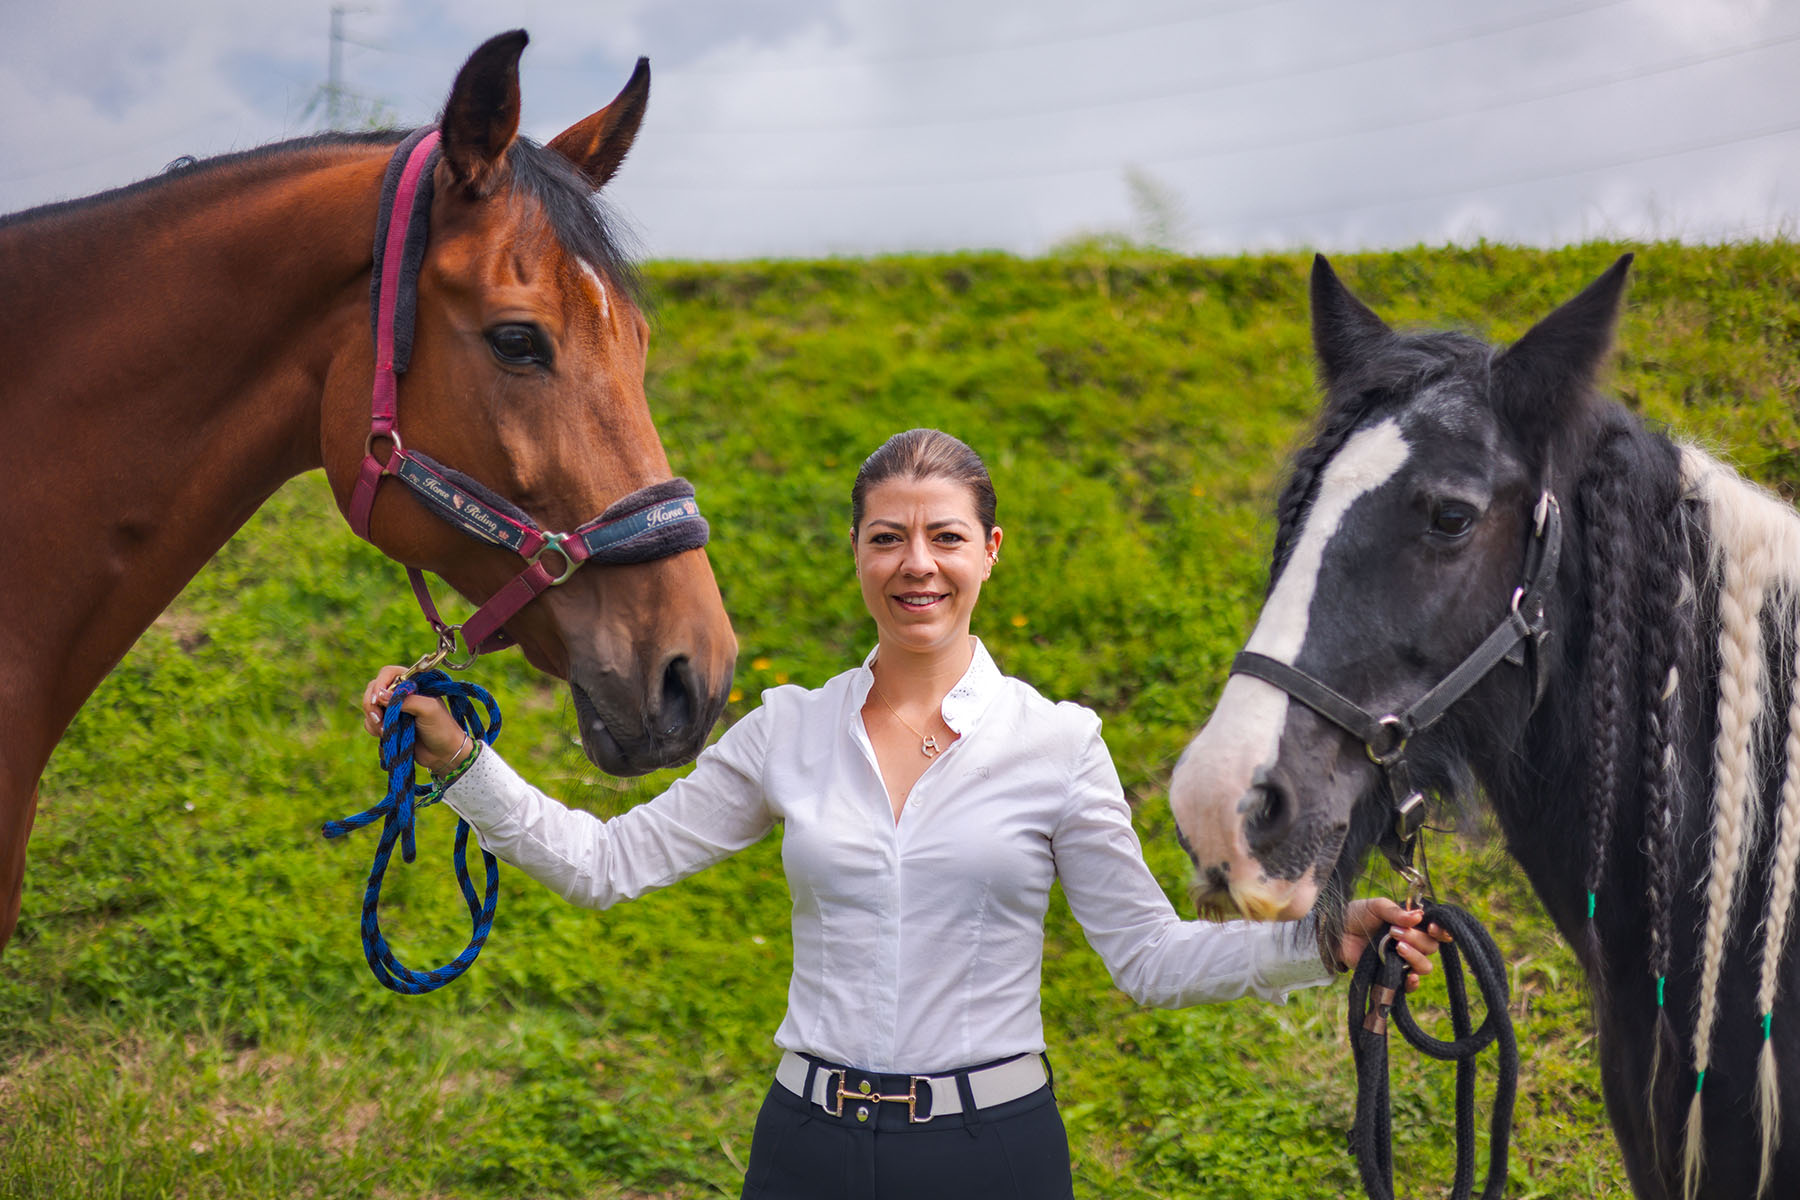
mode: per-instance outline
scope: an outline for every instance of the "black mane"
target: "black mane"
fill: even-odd
[[[381,130],[361,133],[323,132],[202,159],[184,155],[172,161],[159,173],[125,185],[81,197],[52,202],[0,216],[0,229],[99,209],[231,169],[256,165],[264,162],[348,146],[393,145],[405,137],[407,131]]]

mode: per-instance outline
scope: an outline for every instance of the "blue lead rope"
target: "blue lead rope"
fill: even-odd
[[[483,849],[486,877],[485,896],[478,899],[469,872],[466,853],[470,829],[466,821],[458,821],[452,858],[458,883],[470,914],[472,927],[469,945],[448,964],[418,972],[398,962],[380,929],[378,906],[383,877],[396,841],[400,843],[403,861],[413,863],[416,852],[414,824],[416,810],[439,799],[432,786],[417,783],[415,763],[416,717],[403,712],[401,701],[413,693],[445,699],[459,726],[481,742],[492,745],[502,726],[499,708],[488,692],[477,685],[454,681],[441,670],[430,670],[396,684],[384,716],[379,759],[389,781],[386,797],[367,811],[323,825],[323,836],[333,839],[385,818],[364,897],[360,925],[365,958],[379,983],[398,993],[415,995],[431,992],[458,978],[476,960],[492,927],[498,899],[498,861]],[[477,700],[486,709],[486,722],[476,707]]]

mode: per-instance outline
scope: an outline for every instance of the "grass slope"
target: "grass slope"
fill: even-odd
[[[419,652],[426,638],[397,568],[349,536],[314,476],[279,492],[151,630],[79,716],[46,775],[19,935],[0,963],[0,1197],[735,1196],[784,998],[788,905],[775,838],[672,890],[604,914],[575,910],[508,870],[494,938],[469,977],[430,998],[394,998],[373,984],[360,958],[355,919],[373,834],[325,844],[318,823],[365,807],[379,792],[372,744],[355,730],[354,695],[375,665]],[[847,570],[847,492],[856,464],[889,432],[919,424],[955,430],[990,460],[1008,543],[976,624],[1005,670],[1100,710],[1153,867],[1178,902],[1186,880],[1162,794],[1171,762],[1206,714],[1261,596],[1273,489],[1313,410],[1302,257],[1216,259],[965,256],[650,268],[660,305],[649,392],[674,466],[695,481],[717,533],[711,553],[742,643],[733,717],[773,682],[818,683],[859,658],[871,637]],[[1116,991],[1058,900],[1050,918],[1043,1007],[1083,1196],[1252,1198],[1354,1194],[1356,1176],[1342,1145],[1354,1098],[1338,989],[1185,1012],[1140,1011]],[[1613,387],[1640,412],[1725,451],[1755,476],[1789,491],[1800,483],[1800,256],[1779,244],[1725,248],[1641,247]],[[1575,968],[1511,864],[1478,831],[1433,851],[1447,892],[1487,916],[1511,959],[1523,1062],[1513,1196],[1618,1195],[1623,1180],[1600,1105],[1586,1001]],[[1392,321],[1460,325],[1511,338],[1605,267],[1622,247],[1595,244],[1549,254],[1487,245],[1344,259],[1346,280]],[[671,773],[629,783],[598,777],[571,743],[567,700],[511,654],[475,672],[506,707],[505,751],[537,781],[574,802],[610,814],[652,796]],[[391,875],[385,919],[407,961],[439,960],[460,947],[443,809],[426,812],[419,864]],[[1395,1082],[1402,1173],[1419,1184],[1449,1178],[1450,1076],[1403,1066]]]

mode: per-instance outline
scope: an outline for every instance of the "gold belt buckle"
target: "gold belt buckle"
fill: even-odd
[[[835,1117],[841,1118],[843,1114],[843,1101],[847,1096],[855,1097],[855,1093],[847,1093],[844,1086],[847,1079],[847,1072],[842,1070],[828,1072],[827,1076],[835,1074],[838,1079],[835,1094],[837,1105],[835,1109],[827,1105],[822,1105],[825,1111]]]
[[[917,1115],[917,1106],[919,1101],[918,1084],[923,1081],[931,1088],[930,1077],[909,1076],[909,1091],[904,1094],[884,1094],[873,1092],[854,1092],[846,1089],[847,1071],[837,1071],[838,1082],[833,1097],[836,1101],[836,1108],[826,1107],[825,1111],[836,1117],[843,1117],[843,1104],[846,1099],[863,1102],[903,1102],[908,1105],[908,1123],[927,1123],[935,1117],[935,1112],[922,1117]]]

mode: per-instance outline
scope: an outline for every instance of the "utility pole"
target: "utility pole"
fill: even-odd
[[[346,42],[345,19],[347,15],[374,11],[368,7],[345,4],[340,2],[331,5],[327,81],[321,88],[309,107],[309,113],[316,110],[323,100],[325,127],[329,129],[340,129],[344,122],[355,114],[357,107],[351,101],[362,99],[345,82],[343,72],[343,49]]]
[[[325,88],[326,110],[326,125],[330,130],[339,128],[342,115],[341,99],[343,95],[342,64],[343,24],[346,8],[341,4],[334,4],[330,10],[330,36],[328,66],[328,78]]]

